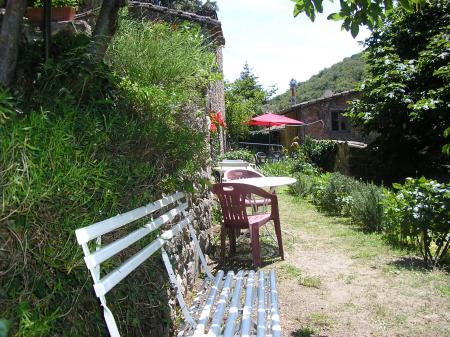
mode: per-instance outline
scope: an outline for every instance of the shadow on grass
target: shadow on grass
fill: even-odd
[[[213,255],[209,256],[216,264],[214,271],[222,270],[226,272],[231,270],[235,271],[243,269],[252,270],[258,269],[252,264],[252,253],[250,243],[249,233],[245,231],[237,238],[236,247],[236,253],[232,256],[230,256],[229,247],[227,244],[226,247],[225,260],[223,264],[220,263],[220,247],[216,247]],[[281,260],[279,255],[277,243],[272,240],[269,236],[265,236],[262,230],[260,239],[261,249],[261,268],[268,266]]]
[[[401,257],[387,263],[388,265],[393,266],[399,269],[402,269],[412,271],[423,271],[430,270],[431,268],[425,264],[425,263],[422,258],[411,256],[404,256],[406,257]]]
[[[422,258],[413,256],[407,256],[405,257],[401,257],[386,264],[396,267],[396,268],[411,271],[428,271],[433,270],[433,267],[426,264]],[[438,268],[446,272],[450,271],[450,262],[448,259],[441,262]]]

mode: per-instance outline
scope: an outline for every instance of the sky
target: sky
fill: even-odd
[[[362,27],[359,34],[354,40],[349,32],[341,30],[341,22],[335,22],[326,19],[329,13],[337,11],[338,5],[324,1],[324,13],[317,15],[315,22],[311,22],[309,18],[303,13],[294,18],[293,13],[294,3],[289,0],[218,0],[219,11],[218,15],[221,22],[226,43],[224,49],[224,74],[226,80],[233,81],[238,78],[246,61],[265,89],[274,84],[279,89],[277,95],[289,89],[289,83],[292,78],[298,81],[304,81],[325,68],[363,50],[363,46],[358,43],[369,36],[369,31]]]

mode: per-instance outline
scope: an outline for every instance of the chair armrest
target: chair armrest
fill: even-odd
[[[271,200],[271,217],[277,216],[277,218],[279,213],[278,206],[278,198],[276,194],[273,194],[261,188],[252,185],[244,184],[240,184],[245,186],[246,191],[247,191],[251,194],[253,194],[260,197]]]

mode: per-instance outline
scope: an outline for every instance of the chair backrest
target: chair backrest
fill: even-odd
[[[273,151],[272,154],[273,160],[275,161],[279,161],[283,158],[283,154],[281,152],[277,151]]]
[[[264,163],[266,161],[267,155],[263,152],[257,152],[255,155],[255,161],[257,165]]]
[[[248,224],[248,217],[245,202],[250,193],[246,187],[251,185],[232,183],[220,183],[218,184],[214,184],[212,188],[213,193],[218,197],[224,219],[224,224],[231,226],[239,226]]]
[[[187,212],[188,204],[185,194],[181,191],[136,209],[76,230],[77,241],[82,247],[85,257],[84,259],[94,281],[94,290],[104,309],[104,316],[109,332],[112,337],[120,336],[113,314],[106,305],[105,295],[134,270],[161,248],[163,261],[169,276],[170,281],[177,293],[177,298],[186,320],[190,324],[194,324],[194,320],[189,313],[181,292],[181,288],[164,247],[165,243],[172,239],[185,228],[189,229],[194,246],[208,277],[212,278],[201,250],[194,230],[192,226],[193,216]],[[167,223],[171,224],[171,228],[157,235],[156,239],[122,263],[113,270],[108,272],[102,278],[100,272],[101,264],[107,261],[142,240]],[[101,236],[115,231],[120,228],[122,230],[114,234],[115,241],[101,247]],[[135,221],[149,217],[149,222],[137,228],[126,233],[127,225]],[[91,251],[89,242],[96,240],[95,249]],[[154,215],[159,213],[159,216]]]
[[[226,180],[232,180],[248,178],[259,177],[263,177],[263,175],[257,171],[244,169],[231,169],[226,171],[225,172],[223,178]]]

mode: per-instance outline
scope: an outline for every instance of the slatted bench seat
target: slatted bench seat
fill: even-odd
[[[220,270],[214,277],[210,272],[193,227],[193,217],[188,211],[188,203],[186,195],[181,192],[177,193],[136,209],[100,222],[76,230],[76,237],[84,252],[86,265],[93,279],[95,293],[100,301],[109,333],[112,337],[121,336],[113,315],[107,305],[105,295],[127,276],[133,277],[132,272],[159,250],[184,318],[184,324],[178,336],[221,336],[225,337],[246,336],[270,336],[277,337],[281,335],[279,310],[275,271],[242,271],[225,273]],[[191,306],[187,307],[179,282],[168,253],[165,248],[165,244],[186,229],[189,233],[196,253],[206,276],[202,286],[196,295]],[[156,238],[152,242],[123,262],[113,270],[101,276],[101,264],[127,249],[150,235]],[[148,222],[118,238],[133,221],[149,218]],[[118,229],[122,229],[114,235],[115,241],[102,246],[101,237]],[[95,246],[88,243],[95,240]],[[162,231],[162,226],[170,228]]]

